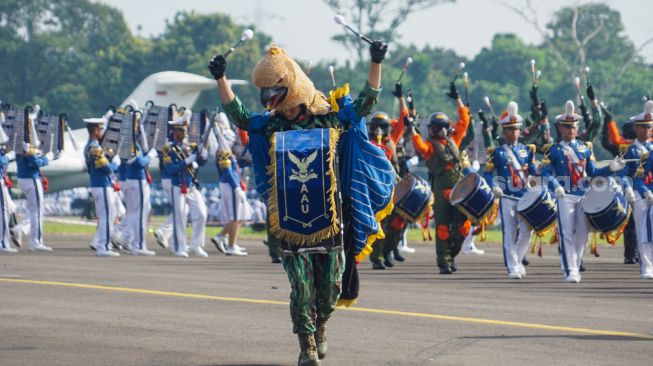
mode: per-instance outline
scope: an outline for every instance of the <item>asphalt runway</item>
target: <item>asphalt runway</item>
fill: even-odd
[[[294,365],[299,351],[296,337],[292,334],[288,306],[289,283],[281,266],[270,264],[266,248],[258,241],[242,241],[250,253],[248,257],[226,257],[207,244],[208,258],[173,258],[150,239],[150,247],[157,251],[157,257],[140,257],[96,258],[87,247],[89,235],[47,235],[45,241],[56,249],[51,253],[26,253],[0,256],[0,365]],[[601,247],[601,258],[585,255],[587,268],[581,284],[564,283],[555,247],[546,245],[543,259],[532,255],[527,277],[519,281],[507,279],[499,244],[480,245],[486,252],[485,256],[461,255],[457,260],[459,272],[450,276],[437,275],[433,244],[413,244],[418,253],[407,256],[407,262],[385,271],[372,271],[369,262],[361,263],[361,296],[354,308],[337,310],[329,324],[329,352],[322,364],[326,365],[653,365],[653,281],[640,280],[637,266],[622,264],[622,247]]]

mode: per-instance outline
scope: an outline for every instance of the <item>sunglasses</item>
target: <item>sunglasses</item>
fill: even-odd
[[[572,124],[570,125],[566,124],[561,124],[560,126],[565,128],[567,129],[571,129],[573,128],[577,129],[578,127],[578,125],[576,124]]]

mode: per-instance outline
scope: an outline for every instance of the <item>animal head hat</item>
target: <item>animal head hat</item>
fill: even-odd
[[[261,103],[268,109],[274,109],[281,112],[303,105],[309,113],[316,115],[329,113],[329,105],[323,93],[315,89],[313,82],[306,75],[295,61],[287,55],[283,49],[277,46],[271,46],[264,58],[257,63],[252,72],[252,80],[255,86],[261,90]]]

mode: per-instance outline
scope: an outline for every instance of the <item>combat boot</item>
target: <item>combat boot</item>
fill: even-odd
[[[326,321],[318,322],[317,326],[317,330],[314,335],[316,344],[318,357],[320,360],[325,358],[328,349],[326,333],[327,329],[326,328]]]
[[[300,345],[300,353],[298,361],[298,366],[318,366],[321,364],[318,358],[316,345],[314,335],[309,333],[298,333],[298,337]]]

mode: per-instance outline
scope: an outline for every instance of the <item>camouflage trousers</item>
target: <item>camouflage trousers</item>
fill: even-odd
[[[345,265],[345,256],[343,250],[336,250],[328,253],[306,253],[290,255],[284,255],[282,259],[283,266],[288,276],[291,287],[290,298],[290,313],[293,324],[293,333],[314,333],[316,329],[316,321],[322,322],[328,320],[335,308],[342,289],[342,277]]]

